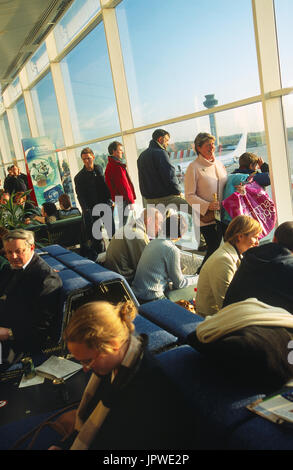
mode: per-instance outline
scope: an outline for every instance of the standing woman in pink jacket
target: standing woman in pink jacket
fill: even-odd
[[[223,232],[223,226],[220,220],[220,205],[224,188],[227,180],[227,172],[224,166],[215,156],[215,137],[208,133],[199,133],[196,137],[194,143],[195,149],[197,153],[197,157],[188,167],[185,176],[185,197],[187,201],[200,215],[200,230],[205,240],[207,246],[207,250],[202,265],[210,255],[218,248],[222,240]]]

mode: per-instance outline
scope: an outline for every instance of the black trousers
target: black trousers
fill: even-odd
[[[102,237],[96,238],[92,234],[93,225],[96,221],[100,220],[102,216],[92,216],[92,210],[87,210],[82,213],[83,218],[84,234],[84,241],[83,246],[81,252],[82,256],[84,256],[90,259],[95,261],[98,254],[105,251],[105,243]],[[107,232],[109,240],[111,239],[115,232],[115,224],[113,214],[113,208],[111,208],[111,212],[112,216],[109,226],[107,224],[103,224]]]
[[[226,227],[225,225],[218,221],[214,224],[212,224],[205,226],[200,227],[200,231],[204,238],[206,243],[207,247],[206,253],[202,263],[198,271],[199,274],[201,268],[205,262],[213,252],[217,250],[221,243]]]

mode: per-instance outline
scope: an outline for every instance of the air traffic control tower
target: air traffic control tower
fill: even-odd
[[[209,117],[210,122],[211,134],[216,138],[215,143],[217,147],[219,144],[217,129],[216,123],[216,119],[214,114],[210,114]],[[215,95],[213,94],[208,94],[210,95],[205,95],[206,100],[203,103],[204,106],[209,109],[217,105],[218,104],[218,100],[215,99]]]

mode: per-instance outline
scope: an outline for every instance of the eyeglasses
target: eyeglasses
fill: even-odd
[[[7,256],[11,256],[15,254],[15,255],[20,256],[22,255],[27,251],[28,247],[28,246],[26,247],[21,249],[21,248],[14,250],[15,251],[9,250],[5,250],[6,257]]]
[[[79,360],[80,364],[87,369],[91,369],[91,368],[94,364],[95,360],[96,362],[97,357],[97,355],[95,358],[91,359],[83,360]]]

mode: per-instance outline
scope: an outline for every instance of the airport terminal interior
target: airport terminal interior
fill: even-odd
[[[198,133],[209,133],[215,137],[216,158],[223,162],[229,175],[238,167],[240,155],[246,152],[254,153],[268,164],[271,183],[268,192],[276,206],[276,226],[293,219],[293,83],[292,30],[293,0],[0,0],[0,189],[12,164],[17,165],[23,174],[29,173],[39,205],[44,201],[57,201],[62,192],[69,194],[73,206],[80,208],[73,179],[83,167],[80,150],[90,146],[95,156],[95,163],[105,170],[108,160],[108,146],[113,140],[123,144],[125,162],[136,193],[136,207],[138,211],[144,206],[138,179],[137,158],[148,146],[155,129],[165,129],[170,135],[168,152],[184,194],[184,176],[188,166],[196,157],[194,139]],[[194,449],[292,449],[292,432],[247,411],[246,406],[253,401],[263,397],[262,390],[247,387],[235,389],[217,377],[217,370],[209,371],[199,353],[190,346],[186,338],[203,320],[167,299],[139,305],[126,281],[120,276],[112,283],[111,272],[91,261],[82,259],[79,252],[62,246],[53,240],[52,245],[39,247],[39,255],[60,274],[63,282],[64,305],[62,315],[78,304],[84,292],[93,293],[93,286],[101,282],[100,298],[108,291],[117,300],[134,298],[139,312],[136,326],[139,332],[147,332],[150,336],[150,344],[166,374],[174,379],[180,390],[180,400],[185,401],[198,419]],[[0,409],[4,410],[0,419],[0,449],[7,449],[12,444],[14,435],[20,437],[26,426],[10,427],[27,413],[38,416],[53,410],[61,395],[77,392],[69,387],[57,398],[48,399],[49,409],[38,408],[36,401],[29,412],[19,401],[12,411],[8,411],[7,396],[0,393]],[[189,229],[178,246],[195,262],[197,255],[201,260],[200,238],[189,224]],[[76,286],[83,291],[78,297],[70,294]],[[32,166],[31,152],[35,152],[37,167]],[[272,232],[266,241],[272,241]]]
[[[77,203],[71,182],[81,167],[80,150],[89,145],[96,155],[96,162],[105,167],[107,160],[107,148],[111,140],[120,140],[123,144],[128,170],[137,192],[137,202],[141,204],[136,163],[139,153],[148,146],[153,130],[158,127],[166,129],[171,135],[169,151],[179,175],[184,175],[184,168],[194,157],[193,141],[198,132],[211,132],[215,134],[219,159],[234,151],[243,135],[247,151],[254,152],[269,163],[272,182],[272,195],[278,210],[278,223],[292,219],[293,114],[292,93],[293,80],[290,20],[293,8],[291,0],[212,0],[179,2],[175,0],[122,0],[28,1],[15,0],[1,3],[1,22],[0,41],[1,53],[0,144],[0,177],[2,184],[7,173],[7,167],[14,162],[25,172],[23,140],[27,138],[46,137],[57,152],[57,163],[64,178],[64,168],[69,168],[66,180],[73,202]]]

